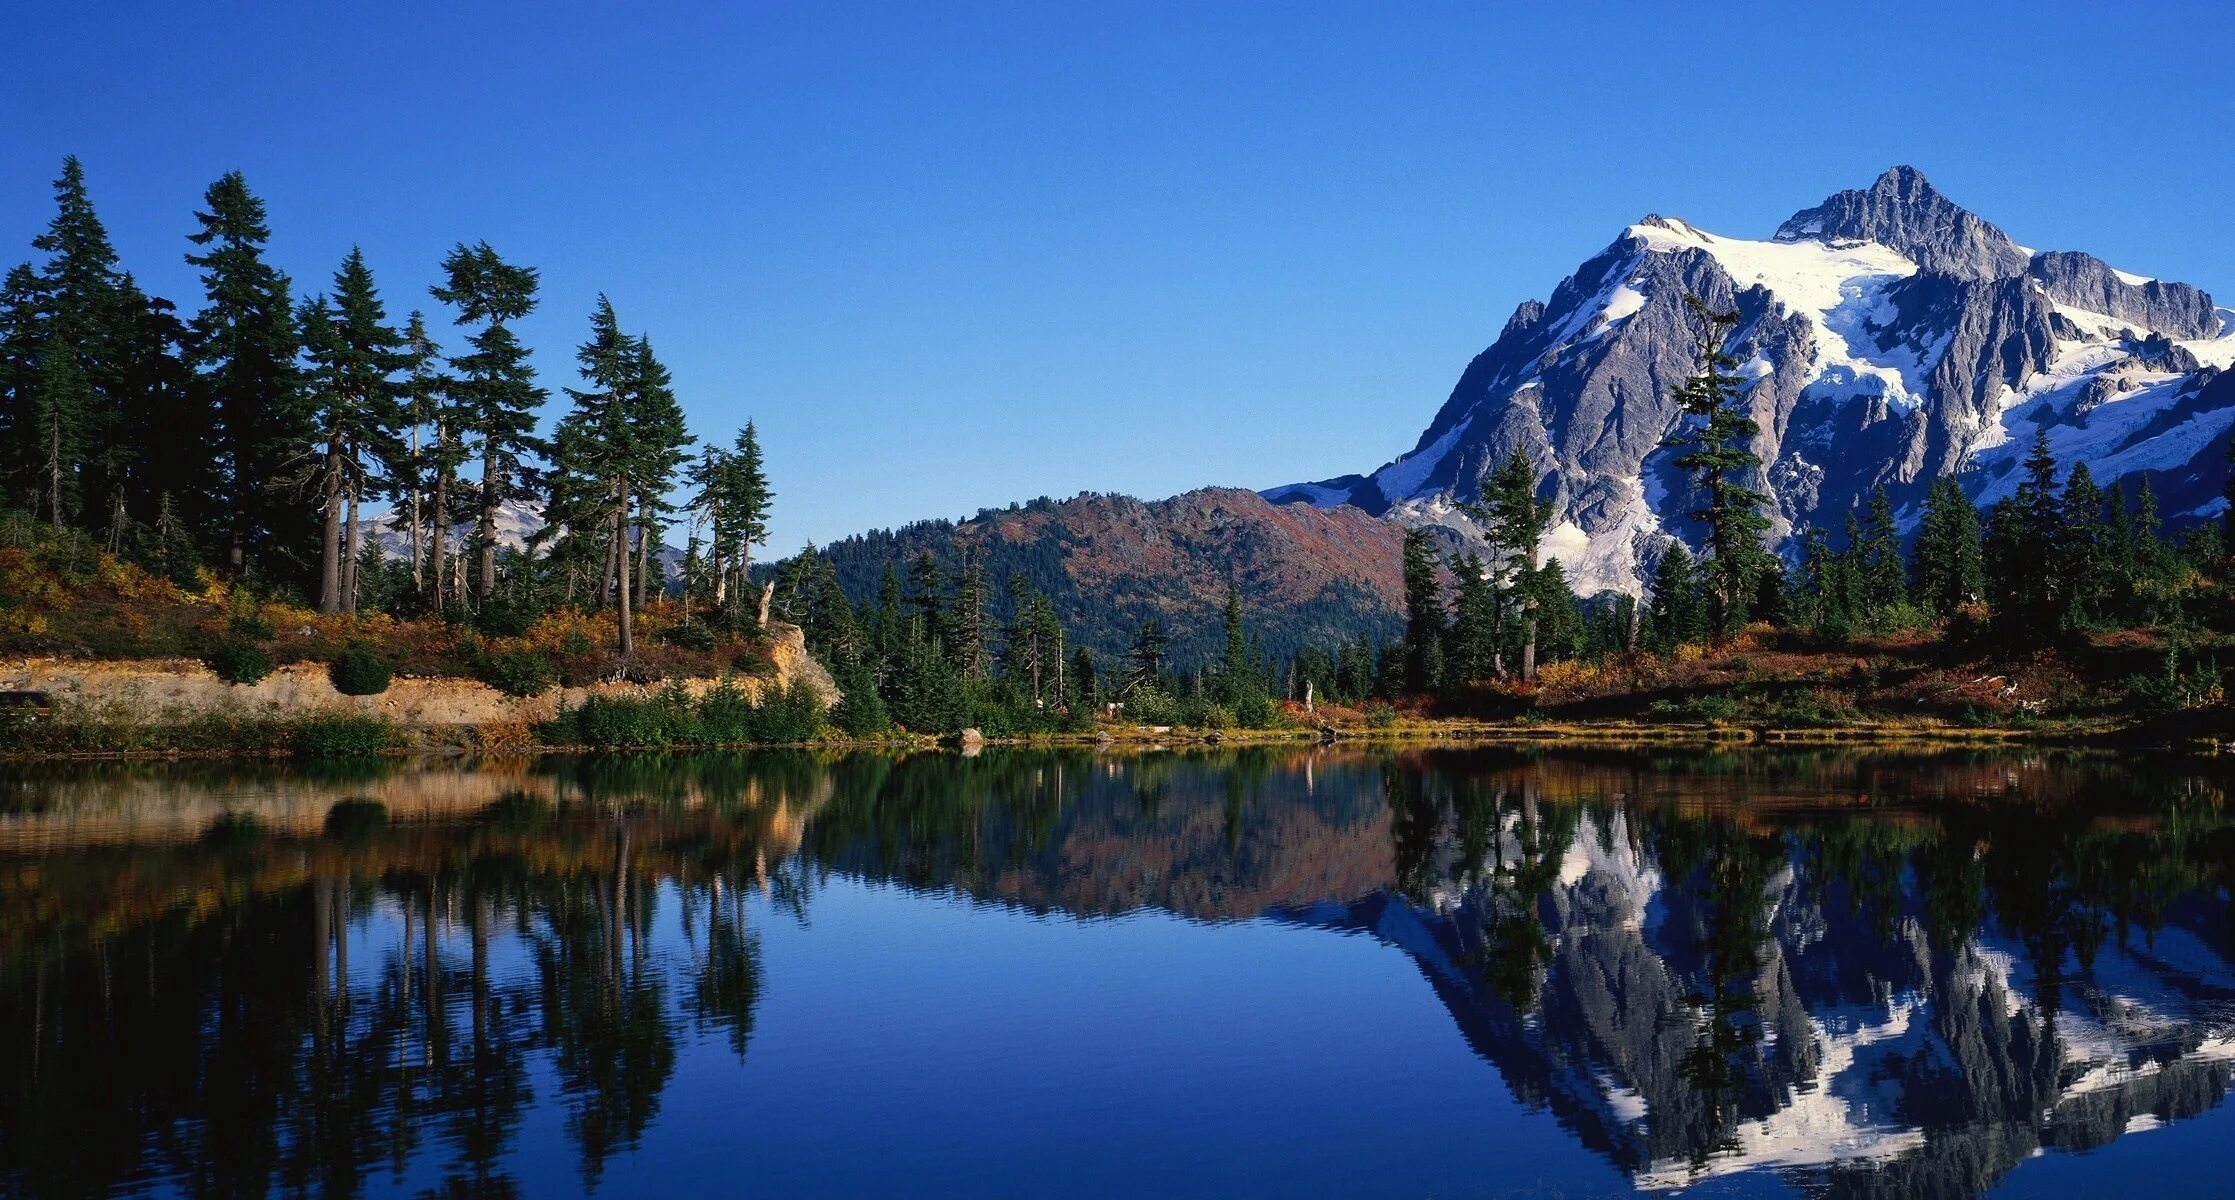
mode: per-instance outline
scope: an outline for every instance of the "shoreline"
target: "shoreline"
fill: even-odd
[[[953,753],[968,758],[984,748],[1091,750],[1131,753],[1266,747],[1508,747],[1602,749],[1653,747],[1713,749],[2061,748],[2115,752],[2158,751],[2208,755],[2235,752],[2235,743],[2206,737],[2173,737],[2131,724],[2051,727],[1923,725],[1880,721],[1818,727],[1703,723],[1492,721],[1410,720],[1384,728],[1362,726],[1216,730],[1181,727],[1104,727],[1093,732],[987,737],[903,733],[879,738],[824,738],[785,742],[726,742],[596,746],[497,738],[484,742],[478,726],[400,730],[406,734],[449,734],[438,741],[395,744],[362,753],[312,754],[282,746],[157,747],[102,751],[0,750],[0,764],[193,761],[349,762],[382,759],[497,757],[512,759],[604,755],[684,754],[777,751]]]

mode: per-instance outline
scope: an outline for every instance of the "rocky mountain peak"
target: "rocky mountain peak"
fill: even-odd
[[[1917,168],[1905,165],[1889,168],[1868,188],[1839,191],[1817,206],[1800,211],[1778,228],[1774,239],[1786,243],[1805,239],[1871,241],[1890,247],[1916,262],[1918,268],[1972,280],[2002,278],[2024,273],[2031,257],[1999,228],[1947,198]]]

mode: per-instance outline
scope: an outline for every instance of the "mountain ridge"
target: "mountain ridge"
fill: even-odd
[[[2033,251],[1940,193],[1915,167],[1893,167],[1867,188],[1843,191],[1794,214],[1766,241],[1723,237],[1656,213],[1631,226],[1539,301],[1525,301],[1466,369],[1411,451],[1372,471],[1264,490],[1268,500],[1346,507],[1475,535],[1459,503],[1476,498],[1483,475],[1518,448],[1532,459],[1554,522],[1545,553],[1561,559],[1581,591],[1640,591],[1643,574],[1676,533],[1692,538],[1684,480],[1665,444],[1680,422],[1673,386],[1692,369],[1691,329],[1682,298],[1692,294],[1740,316],[1727,348],[1739,361],[1764,466],[1756,485],[1772,496],[1773,535],[1783,540],[1809,524],[1837,524],[1878,485],[1889,489],[1908,523],[1932,478],[1955,474],[1971,495],[1993,498],[2037,428],[2048,430],[2061,462],[2089,461],[2101,482],[2147,477],[2174,518],[2207,518],[2222,502],[2207,463],[2226,448],[2235,402],[2197,402],[2219,370],[2235,362],[2235,325],[2201,288],[2121,272],[2084,251]]]

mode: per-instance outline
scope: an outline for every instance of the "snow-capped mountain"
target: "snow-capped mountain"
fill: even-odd
[[[1767,241],[1716,236],[1677,219],[1648,215],[1561,283],[1546,302],[1523,303],[1491,346],[1473,360],[1412,451],[1370,473],[1266,490],[1269,501],[1356,506],[1409,523],[1471,528],[1457,503],[1475,499],[1482,478],[1517,447],[1533,459],[1554,521],[1544,554],[1560,558],[1579,591],[1639,591],[1639,579],[1695,505],[1665,443],[1680,421],[1673,390],[1694,366],[1686,294],[1740,314],[1727,349],[1740,361],[1779,539],[1811,524],[1836,525],[1879,484],[1887,487],[1907,523],[1933,478],[1954,473],[1975,498],[1993,501],[2015,488],[2018,461],[2040,427],[2063,465],[2086,460],[2100,483],[2146,475],[2168,517],[2196,519],[2219,513],[2235,398],[2235,316],[2194,286],[2133,276],[2082,252],[2032,250],[1940,194],[1915,168],[1894,167],[1867,189],[1842,192],[1791,217]]]

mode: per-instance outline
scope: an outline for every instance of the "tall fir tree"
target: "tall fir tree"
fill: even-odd
[[[1762,510],[1768,498],[1748,484],[1748,477],[1760,467],[1760,460],[1750,447],[1759,427],[1739,409],[1741,381],[1735,373],[1738,362],[1723,347],[1737,314],[1714,309],[1696,296],[1686,296],[1696,335],[1695,373],[1680,384],[1675,397],[1682,413],[1698,422],[1683,427],[1670,441],[1684,448],[1674,465],[1691,472],[1705,503],[1689,515],[1707,525],[1709,549],[1708,569],[1718,631],[1730,635],[1745,626],[1760,577],[1769,569],[1769,556],[1762,543],[1770,524]]]
[[[317,490],[324,520],[319,562],[319,608],[323,613],[354,612],[357,607],[356,575],[364,544],[359,524],[360,506],[390,473],[402,468],[405,385],[398,375],[411,364],[403,335],[389,324],[377,287],[360,249],[353,248],[334,276],[331,302],[324,295],[307,301],[298,314],[307,356],[306,387],[320,448]]]
[[[505,503],[531,497],[540,477],[533,461],[546,450],[535,432],[536,414],[548,393],[537,384],[527,351],[510,326],[536,308],[539,276],[535,270],[506,263],[485,240],[474,245],[457,244],[441,263],[446,282],[429,289],[436,300],[456,307],[461,324],[480,327],[467,339],[472,351],[450,360],[456,377],[451,386],[455,410],[481,464],[474,545],[477,561],[476,592],[484,602],[493,595],[496,575],[498,514]]]
[[[1707,621],[1698,589],[1698,572],[1692,557],[1680,541],[1672,541],[1657,563],[1649,594],[1648,615],[1654,648],[1665,653],[1680,645],[1698,641],[1707,634]]]
[[[37,282],[46,319],[44,335],[75,359],[74,396],[55,400],[54,409],[74,409],[77,443],[68,486],[74,512],[81,505],[106,511],[124,504],[124,477],[132,457],[123,439],[124,423],[121,395],[129,326],[134,316],[113,245],[90,200],[81,161],[70,155],[53,186],[57,212],[45,231],[33,240],[33,247],[49,256]]]
[[[200,269],[206,304],[189,325],[189,361],[196,369],[214,419],[219,476],[214,502],[223,527],[227,564],[238,574],[259,561],[273,577],[305,584],[317,516],[305,493],[314,433],[297,363],[300,342],[287,277],[264,259],[269,234],[264,207],[236,170],[209,186],[190,241],[203,249],[185,260]]]
[[[441,348],[431,337],[422,311],[410,312],[403,335],[406,360],[402,402],[407,430],[406,459],[409,468],[390,490],[390,497],[398,503],[396,516],[404,522],[413,589],[441,612],[445,571],[449,564],[449,529],[454,519],[458,472],[466,462],[452,401],[454,389],[442,370]]]
[[[35,511],[44,510],[57,534],[76,515],[80,499],[80,474],[90,413],[96,396],[75,356],[61,338],[49,338],[45,344],[30,413],[30,432],[34,441],[39,486]]]
[[[1979,514],[1952,476],[1937,477],[1928,488],[1912,558],[1913,593],[1922,610],[1935,618],[1946,619],[1985,593]]]
[[[1497,556],[1495,564],[1497,594],[1502,602],[1509,599],[1516,611],[1520,632],[1520,659],[1523,679],[1534,680],[1537,638],[1536,605],[1542,590],[1533,586],[1540,543],[1551,513],[1536,497],[1537,475],[1529,456],[1517,448],[1484,483],[1479,503],[1466,508],[1482,524]]]
[[[1406,616],[1403,650],[1402,688],[1411,694],[1431,691],[1442,683],[1446,629],[1439,575],[1440,565],[1432,536],[1424,528],[1406,528],[1402,549],[1402,570]]]
[[[631,572],[634,566],[628,534],[634,470],[639,454],[631,411],[638,370],[633,362],[635,343],[621,331],[611,303],[602,294],[591,316],[591,337],[577,348],[576,359],[586,387],[565,389],[574,406],[556,425],[551,446],[552,466],[546,523],[538,535],[538,546],[557,542],[557,556],[596,582],[588,600],[596,606],[618,596],[617,650],[624,657],[634,654]]]
[[[1451,683],[1463,685],[1490,678],[1495,673],[1499,627],[1496,594],[1489,567],[1473,555],[1462,556],[1452,564],[1456,580],[1453,614],[1446,657],[1446,672]]]

